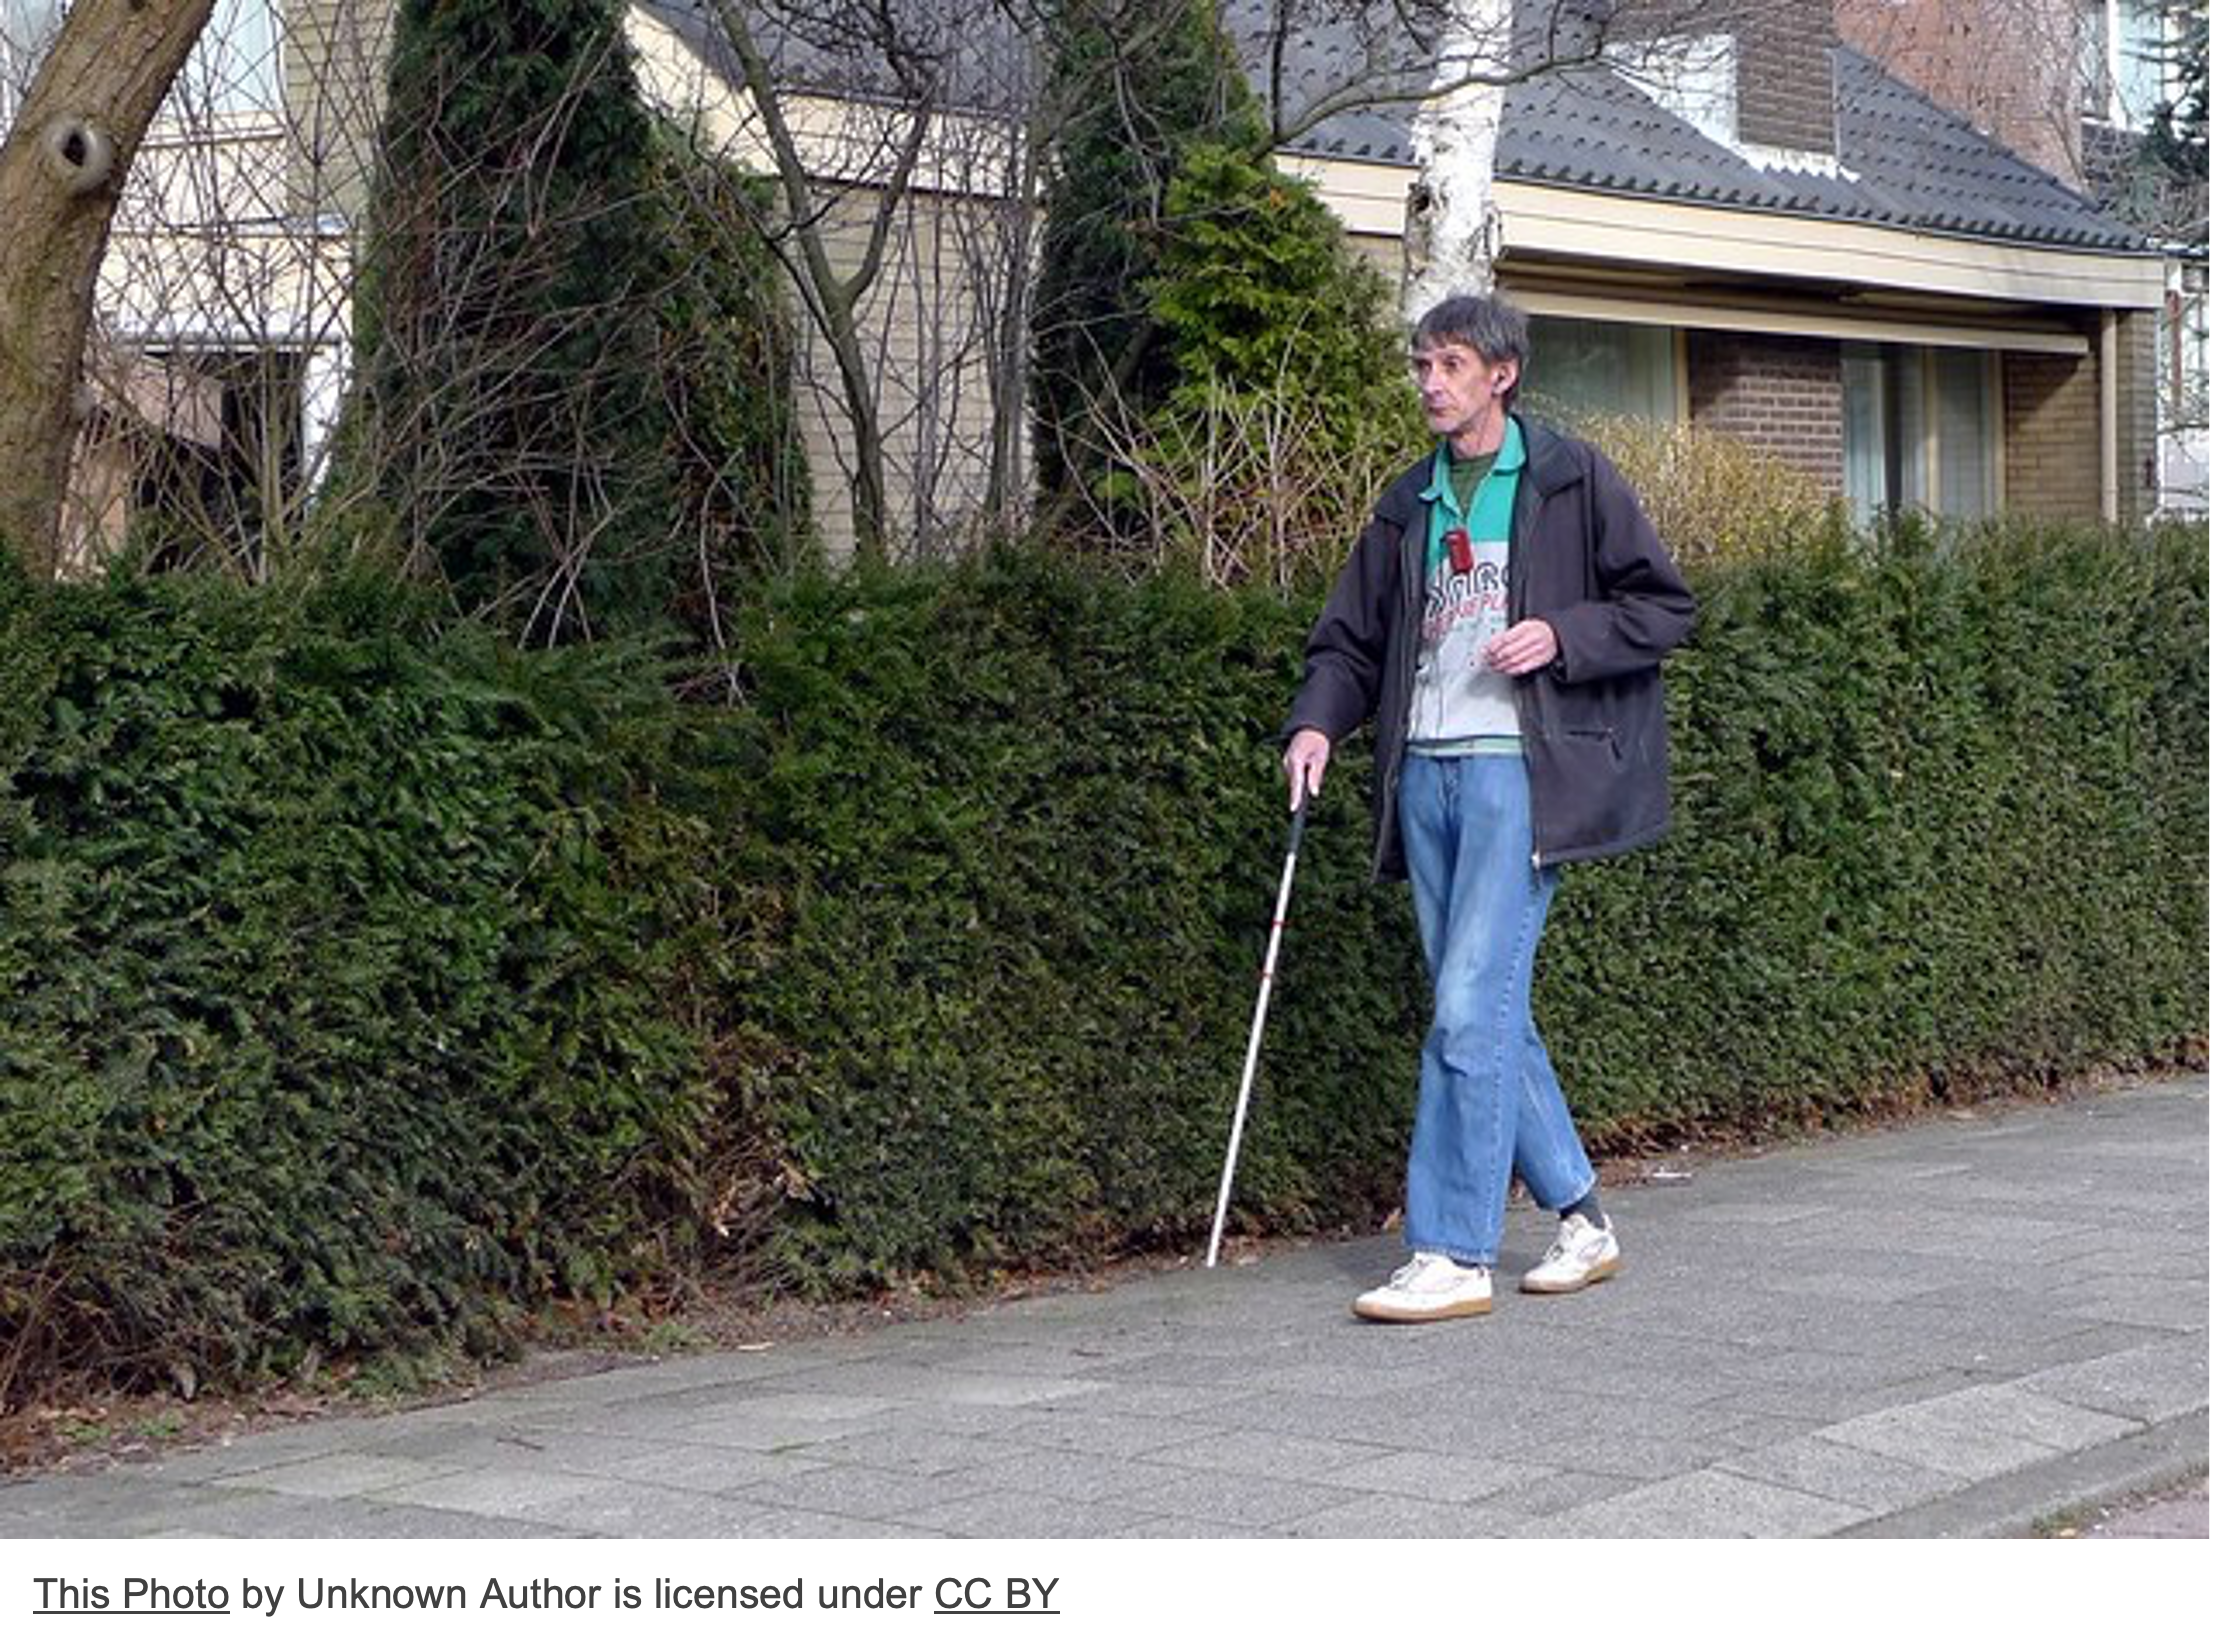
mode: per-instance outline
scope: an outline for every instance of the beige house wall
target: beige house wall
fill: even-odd
[[[987,530],[997,396],[1021,396],[1021,374],[993,370],[1010,304],[1021,300],[1033,210],[1016,195],[1021,135],[1007,123],[954,114],[933,120],[907,195],[895,204],[880,271],[855,316],[881,431],[890,537],[894,551],[924,558],[960,547]],[[825,253],[839,281],[861,268],[884,196],[873,185],[908,132],[906,114],[895,109],[800,95],[783,104],[820,211]],[[697,146],[757,174],[773,175],[776,160],[751,101],[713,73],[665,26],[633,10],[627,22],[643,91],[661,110],[690,127]],[[850,497],[858,456],[847,392],[831,346],[794,283],[792,302],[799,324],[798,409],[815,497],[815,530],[833,559],[851,554],[855,540]],[[1005,426],[1015,476],[1026,477],[1026,423],[1017,410]]]
[[[284,0],[283,74],[291,152],[287,180],[292,211],[305,215],[339,214],[351,221],[366,209],[378,127],[385,102],[388,61],[396,8],[393,0]]]
[[[960,547],[984,531],[994,428],[993,324],[1004,302],[1001,204],[948,196],[916,195],[903,202],[887,245],[882,272],[857,317],[878,398],[892,542],[895,550],[926,557]],[[854,548],[850,485],[856,454],[839,371],[827,340],[818,328],[804,324],[798,372],[799,411],[816,501],[816,526],[826,551],[840,559]],[[840,198],[825,219],[827,254],[841,278],[860,266],[879,195],[857,190]],[[1026,441],[1026,425],[1019,417],[1011,425],[1016,442]],[[1028,470],[1018,452],[1016,475]]]

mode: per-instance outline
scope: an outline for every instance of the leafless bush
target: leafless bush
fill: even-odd
[[[1082,538],[1138,569],[1187,564],[1217,588],[1261,583],[1283,591],[1335,572],[1366,522],[1378,495],[1421,451],[1421,435],[1413,420],[1373,423],[1349,431],[1336,426],[1317,405],[1296,391],[1288,362],[1274,384],[1256,393],[1209,380],[1201,394],[1181,400],[1140,423],[1121,409],[1100,409],[1091,420],[1117,478],[1094,502]]]

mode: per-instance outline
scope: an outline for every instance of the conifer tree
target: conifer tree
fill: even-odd
[[[1055,147],[1048,166],[1038,279],[1033,299],[1031,388],[1039,481],[1048,498],[1091,485],[1105,465],[1091,422],[1108,414],[1138,421],[1165,396],[1175,377],[1171,352],[1149,316],[1149,286],[1158,268],[1161,222],[1170,185],[1193,145],[1212,140],[1263,153],[1266,129],[1210,0],[1058,0],[1053,16],[1055,48],[1047,95],[1058,121]]]
[[[359,313],[360,405],[350,444],[352,462],[367,467],[416,565],[444,577],[462,610],[492,614],[523,639],[549,642],[661,618],[673,593],[675,486],[666,402],[655,379],[656,288],[663,274],[650,121],[639,99],[622,29],[622,0],[401,0]]]
[[[1337,221],[1309,184],[1282,174],[1271,160],[1209,142],[1191,149],[1168,192],[1157,272],[1148,285],[1151,313],[1176,377],[1167,400],[1187,406],[1211,389],[1288,397],[1319,412],[1326,426],[1348,434],[1363,421],[1390,419],[1403,402],[1396,331],[1389,325],[1390,295],[1381,275],[1355,255]]]

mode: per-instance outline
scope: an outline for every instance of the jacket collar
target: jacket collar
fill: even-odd
[[[1582,472],[1566,439],[1550,427],[1515,415],[1514,422],[1526,428],[1527,462],[1527,479],[1540,494],[1556,492],[1580,479]]]
[[[1524,450],[1522,498],[1547,495],[1579,482],[1583,474],[1567,438],[1549,426],[1517,413],[1512,416],[1511,426],[1521,434]],[[1417,460],[1389,486],[1375,508],[1376,516],[1397,526],[1410,527],[1421,520],[1435,480],[1435,449]]]

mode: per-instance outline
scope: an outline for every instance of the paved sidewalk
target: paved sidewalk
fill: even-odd
[[[314,1423],[140,1466],[0,1486],[0,1532],[10,1536],[1315,1536],[1984,1534],[2026,1530],[2039,1515],[2204,1470],[2207,1408],[2207,1090],[2200,1077],[1776,1152],[1608,1194],[1628,1257],[1621,1278],[1574,1298],[1503,1296],[1491,1318],[1408,1329],[1358,1323],[1347,1302],[1396,1263],[1390,1239],[1301,1249],[1246,1266],[1158,1275],[1100,1295],[1054,1296],[850,1338],[626,1368],[407,1414]],[[1508,1272],[1535,1261],[1550,1223],[1523,1208],[1509,1222]]]

